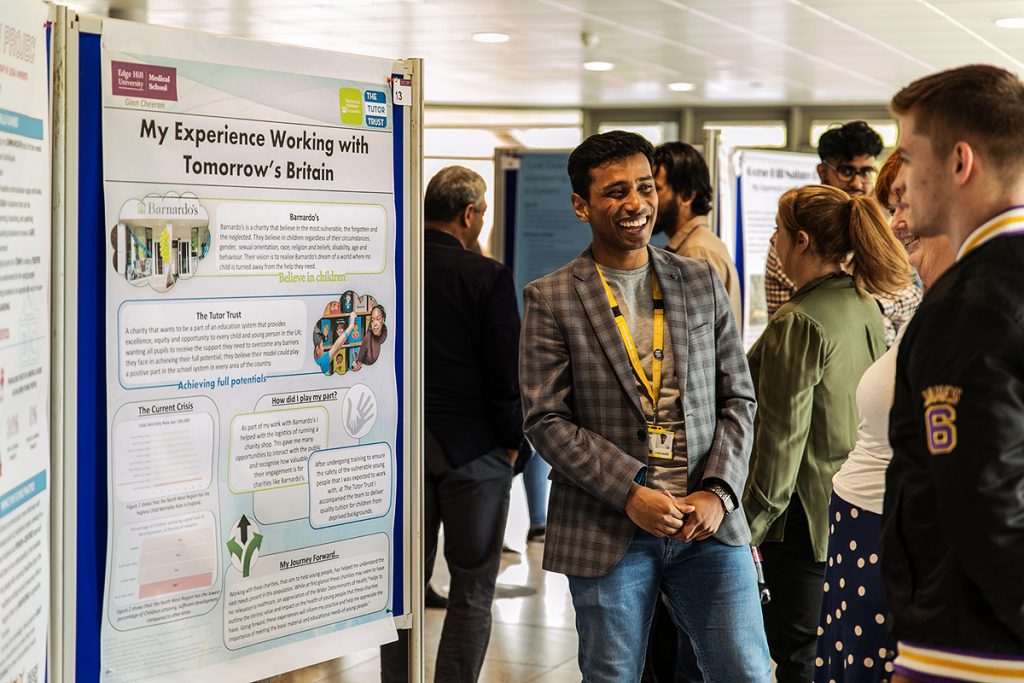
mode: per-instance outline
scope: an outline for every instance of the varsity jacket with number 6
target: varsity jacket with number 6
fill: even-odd
[[[904,671],[921,673],[916,664],[952,666],[941,673],[953,676],[965,651],[1005,662],[1015,668],[1014,659],[1024,658],[1024,207],[1005,212],[980,228],[963,244],[957,262],[929,291],[910,324],[899,351],[894,402],[891,413],[890,439],[895,453],[887,472],[881,547],[882,569],[895,635],[906,652]]]

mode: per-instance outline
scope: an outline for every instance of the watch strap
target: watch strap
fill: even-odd
[[[720,483],[716,482],[712,482],[704,487],[704,490],[714,493],[720,498],[723,504],[726,514],[733,512],[737,506],[734,497],[727,487]]]

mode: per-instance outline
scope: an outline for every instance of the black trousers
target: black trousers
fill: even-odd
[[[806,516],[799,499],[795,495],[790,501],[784,531],[784,540],[780,542],[765,542],[761,546],[765,579],[773,598],[763,611],[770,654],[777,665],[776,676],[779,683],[810,683],[813,677],[817,635],[822,600],[825,563],[815,561],[810,541],[810,533]]]
[[[445,557],[451,576],[448,604],[436,660],[434,680],[440,683],[474,683],[478,680],[491,632],[491,611],[509,505],[512,470],[504,449],[495,449],[456,469],[452,469],[437,442],[428,432],[425,438],[424,542],[425,582],[429,583],[436,554],[439,527],[443,522],[445,529]],[[408,630],[401,630],[398,641],[381,647],[381,683],[404,683],[408,682]]]

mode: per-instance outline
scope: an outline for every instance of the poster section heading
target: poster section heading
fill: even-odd
[[[324,125],[263,121],[181,113],[154,112],[110,108],[106,113],[118,131],[137,140],[140,148],[149,153],[137,155],[137,169],[130,168],[132,162],[121,165],[127,175],[110,180],[129,180],[133,177],[149,177],[155,182],[233,186],[270,187],[336,190],[339,183],[345,183],[351,192],[389,192],[392,178],[383,172],[387,169],[374,160],[384,154],[390,154],[393,141],[390,131],[356,130]]]

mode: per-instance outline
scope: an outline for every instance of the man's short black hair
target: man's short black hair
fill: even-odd
[[[708,167],[702,155],[691,145],[681,142],[670,142],[660,146],[655,150],[652,168],[656,174],[659,169],[664,169],[668,183],[675,193],[686,199],[692,199],[691,210],[697,216],[705,216],[711,211],[712,189]]]
[[[840,127],[830,129],[821,135],[818,146],[818,152],[821,160],[836,163],[846,162],[856,157],[865,155],[873,157],[879,156],[884,147],[882,139],[865,121],[859,120],[846,123]]]
[[[642,153],[650,163],[653,159],[654,149],[650,142],[639,134],[618,130],[605,133],[593,135],[584,140],[570,155],[568,162],[568,170],[573,192],[589,201],[589,192],[591,180],[590,171],[606,163],[623,159]]]

